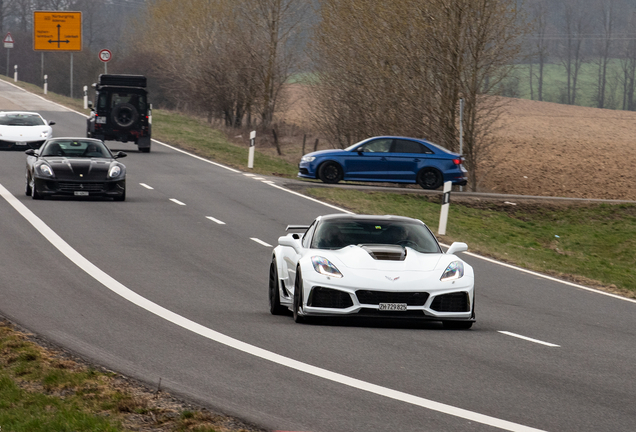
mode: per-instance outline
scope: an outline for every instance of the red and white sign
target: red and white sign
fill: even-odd
[[[14,42],[14,40],[9,32],[5,37],[3,41],[4,43],[4,48],[13,48]]]
[[[112,57],[112,53],[110,50],[106,49],[102,49],[99,53],[99,57],[102,62],[106,62],[110,61]]]

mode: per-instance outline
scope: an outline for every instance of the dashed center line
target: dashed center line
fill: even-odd
[[[257,238],[249,238],[255,242],[267,247],[271,247],[273,246]]]
[[[220,224],[222,225],[226,223],[222,221],[210,216],[206,216],[206,218],[218,224]]]
[[[185,206],[186,204],[176,199],[172,198],[169,200],[179,205]]]
[[[536,343],[551,347],[560,347],[560,345],[558,345],[531,338],[517,334],[511,332],[505,331],[498,331],[499,333],[514,337]]]

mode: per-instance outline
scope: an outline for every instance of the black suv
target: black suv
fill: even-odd
[[[146,77],[139,75],[118,75],[100,74],[98,83],[93,84],[96,90],[96,104],[88,102],[92,112],[87,122],[87,136],[104,140],[112,140],[124,142],[132,141],[137,144],[140,152],[150,152],[151,144],[151,106],[147,101]]]

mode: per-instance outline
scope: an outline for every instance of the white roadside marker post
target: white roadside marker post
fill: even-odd
[[[255,143],[256,131],[252,131],[250,134],[250,143],[248,159],[248,168],[253,168],[254,162],[254,155]]]
[[[442,204],[441,209],[440,218],[439,222],[438,235],[446,235],[446,230],[448,215],[450,199],[450,195],[452,186],[452,182],[448,181],[444,183]]]
[[[48,81],[48,75],[44,75],[44,86],[43,91],[45,95],[47,94],[48,86],[47,79]]]
[[[83,104],[84,109],[87,109],[88,107],[88,91],[87,93],[88,88],[87,86],[83,86],[83,96],[84,106]]]
[[[18,65],[14,65],[14,82],[17,82],[18,80]]]

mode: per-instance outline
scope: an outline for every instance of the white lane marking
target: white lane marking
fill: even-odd
[[[141,186],[147,189],[153,190],[154,188],[144,183],[140,183]]]
[[[257,238],[249,238],[252,240],[264,246],[268,247],[272,247],[273,246]]]
[[[249,173],[243,173],[243,175],[250,177],[253,177],[257,174]]]
[[[517,334],[511,332],[505,331],[498,331],[499,333],[511,336],[517,338],[521,339],[535,343],[540,344],[551,347],[560,347],[560,345],[558,345],[531,338]]]
[[[265,178],[263,177],[253,177],[254,180],[265,180]]]
[[[172,198],[170,198],[170,202],[171,201],[179,205],[185,206],[186,204],[176,199]]]
[[[107,274],[85,258],[74,249],[6,189],[0,183],[0,195],[31,224],[54,246],[71,261],[97,281],[113,292],[141,308],[181,327],[201,336],[265,360],[324,379],[374,394],[413,405],[509,431],[524,432],[540,432],[540,430],[434,401],[353,378],[289,358],[243,342],[208,328],[175,313],[137,294]]]
[[[222,221],[210,216],[206,216],[206,218],[218,224],[224,224],[226,223]]]

